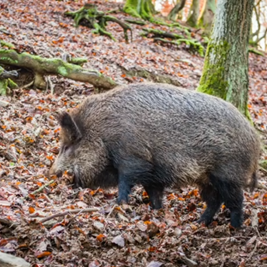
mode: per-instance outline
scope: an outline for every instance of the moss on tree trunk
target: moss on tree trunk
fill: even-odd
[[[155,14],[155,10],[151,0],[126,0],[126,2],[123,9],[125,10],[123,11],[135,17],[141,18],[145,20],[153,20],[153,14]]]
[[[199,0],[193,0],[190,8],[189,15],[189,16],[187,20],[187,24],[191,26],[191,27],[195,27],[197,24],[199,13]]]
[[[207,49],[203,72],[198,89],[198,91],[217,96],[222,98],[234,104],[245,116],[249,117],[247,105],[248,97],[248,44],[253,4],[254,0],[246,0],[242,1],[238,0],[218,0],[214,26],[211,39]]]

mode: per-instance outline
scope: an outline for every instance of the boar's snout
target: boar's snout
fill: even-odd
[[[53,167],[55,166],[53,164],[49,171],[49,176],[55,175],[59,178],[60,177],[63,175],[63,171],[61,170],[57,170]]]

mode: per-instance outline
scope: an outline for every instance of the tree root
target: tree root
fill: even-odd
[[[147,24],[148,23],[142,20],[137,20],[129,19],[125,19],[125,21],[129,23],[143,26]]]
[[[196,40],[192,38],[186,39],[183,35],[174,33],[171,33],[164,31],[153,29],[147,28],[149,29],[145,28],[143,29],[143,33],[140,34],[143,36],[147,36],[145,37],[152,35],[152,38],[156,41],[158,41],[166,43],[170,43],[178,46],[182,43],[184,43],[194,50],[198,52],[200,56],[204,57],[204,48],[199,41]],[[163,38],[173,39],[175,41],[171,41]]]
[[[39,56],[29,54],[24,52],[20,54],[14,50],[10,50],[0,49],[0,63],[8,65],[30,69],[35,73],[34,80],[34,87],[42,89],[46,89],[46,82],[44,76],[47,75],[59,75],[74,80],[83,82],[87,82],[98,88],[106,89],[106,90],[114,88],[118,84],[110,78],[103,75],[96,70],[92,70],[84,69],[79,65],[71,64],[59,58],[43,58]]]
[[[255,53],[253,54],[259,55],[265,57],[265,54],[262,52],[258,50],[251,47],[249,47],[249,52],[251,53]]]
[[[165,83],[174,85],[179,87],[181,84],[180,82],[172,77],[167,75],[163,75],[149,71],[139,67],[136,67],[127,69],[120,65],[117,66],[120,67],[122,71],[122,73],[128,76],[132,76],[141,77],[153,82],[160,83]],[[131,80],[130,80],[131,82],[133,81]]]
[[[114,11],[112,11],[105,13],[101,11],[97,10],[96,6],[92,4],[85,4],[82,8],[77,11],[73,12],[69,11],[65,12],[65,15],[70,16],[74,18],[75,26],[77,27],[81,24],[93,29],[93,33],[107,36],[111,39],[115,41],[117,41],[116,40],[111,33],[106,30],[106,26],[108,21],[111,21],[116,23],[121,26],[124,32],[124,37],[127,44],[129,40],[127,32],[130,31],[131,37],[131,42],[132,40],[132,30],[130,26],[126,23],[121,21],[115,17],[106,14],[112,13]]]
[[[17,85],[11,78],[17,77],[18,75],[18,73],[17,72],[13,70],[11,71],[7,71],[3,69],[0,65],[0,95],[4,95],[8,94],[11,90],[16,88],[18,87]]]

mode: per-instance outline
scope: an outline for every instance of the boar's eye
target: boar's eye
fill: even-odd
[[[65,153],[66,151],[70,149],[71,146],[69,145],[61,145],[60,149],[59,154]]]
[[[65,145],[64,144],[63,149],[64,152],[68,150],[70,147],[69,145]]]

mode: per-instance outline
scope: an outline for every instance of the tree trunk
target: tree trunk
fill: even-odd
[[[126,2],[123,9],[125,10],[123,11],[135,17],[137,17],[141,18],[145,20],[150,20],[153,18],[153,14],[155,14],[155,10],[151,0],[126,0]]]
[[[207,49],[202,76],[199,84],[198,91],[214,95],[222,98],[232,103],[245,115],[249,117],[247,106],[248,96],[248,46],[250,29],[252,12],[254,0],[218,0],[214,26],[210,42]]]
[[[189,15],[189,16],[187,20],[187,24],[191,26],[191,27],[195,27],[197,24],[198,19],[199,15],[199,9],[200,5],[198,4],[200,4],[199,0],[193,0],[190,8]]]
[[[214,16],[216,9],[216,0],[206,0],[204,8],[202,9],[198,23],[198,26],[205,29],[205,33],[208,34],[210,34],[212,27]]]
[[[179,12],[180,11],[184,8],[186,0],[180,0],[172,9],[168,15],[168,19],[171,20],[176,20],[177,17]]]

